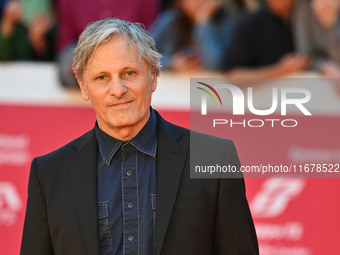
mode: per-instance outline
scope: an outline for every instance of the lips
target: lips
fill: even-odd
[[[132,104],[133,100],[126,100],[128,101],[118,102],[108,105],[111,107],[122,107],[130,105],[131,102]]]

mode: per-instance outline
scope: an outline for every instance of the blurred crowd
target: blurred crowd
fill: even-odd
[[[76,82],[71,67],[74,49],[79,35],[88,23],[104,18],[115,17],[143,24],[153,37],[160,52],[163,56],[162,61],[163,68],[175,72],[184,72],[206,70],[222,72],[229,77],[278,77],[306,70],[315,70],[328,77],[340,77],[340,0],[123,0],[0,0],[0,62],[9,61],[55,61],[58,67],[60,80],[64,86],[74,86]]]

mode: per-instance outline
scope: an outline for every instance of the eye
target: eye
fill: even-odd
[[[101,80],[104,80],[105,78],[105,76],[103,75],[99,76],[95,79]]]
[[[131,76],[135,74],[135,72],[133,71],[128,71],[124,74],[126,74],[126,76]]]

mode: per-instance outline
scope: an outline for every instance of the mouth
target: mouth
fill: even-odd
[[[134,100],[128,100],[126,101],[114,103],[109,105],[110,107],[119,108],[126,107],[130,105],[133,101]]]

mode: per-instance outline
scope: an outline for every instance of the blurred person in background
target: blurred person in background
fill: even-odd
[[[223,2],[226,7],[231,10],[243,13],[248,13],[256,11],[260,6],[263,2],[265,0],[224,0]]]
[[[244,12],[253,11],[257,9],[260,3],[261,3],[265,0],[221,0],[222,4],[229,10],[232,12],[239,12],[237,13]],[[160,0],[161,6],[161,11],[164,11],[169,8],[173,7],[173,6],[176,1],[177,0]]]
[[[160,0],[160,11],[162,12],[172,7],[175,1],[176,0]]]
[[[8,0],[0,0],[0,20],[1,20],[4,7],[7,1]]]
[[[153,37],[160,52],[163,56],[162,61],[163,68],[179,72],[194,71],[202,69],[215,70],[221,69],[221,64],[231,37],[235,22],[235,18],[225,9],[220,1],[216,0],[177,0],[173,8],[169,9],[162,14],[160,16],[150,30],[151,36]]]
[[[340,0],[300,0],[297,5],[295,16],[295,33],[298,52],[310,55],[312,60],[310,66],[311,69],[316,70],[328,77],[340,78],[340,4]]]
[[[67,87],[77,87],[77,81],[74,76],[71,65],[74,55],[74,50],[79,36],[88,23],[107,18],[114,17],[120,18],[129,21],[142,23],[147,29],[156,18],[158,14],[160,6],[159,0],[101,0],[97,1],[91,0],[59,0],[56,2],[57,8],[58,25],[57,48],[57,57],[59,76],[61,84]]]
[[[56,31],[56,27],[53,18],[53,7],[50,0],[9,0],[4,7],[4,10],[1,21],[0,36],[0,61],[21,60],[27,60],[50,61],[54,59],[54,44]]]
[[[266,3],[257,11],[248,15],[237,24],[232,41],[224,57],[224,69],[229,77],[248,78],[266,78],[283,76],[294,72],[298,72],[305,69],[308,63],[308,57],[294,53],[294,49],[293,34],[291,24],[291,18],[296,0],[266,0]]]

